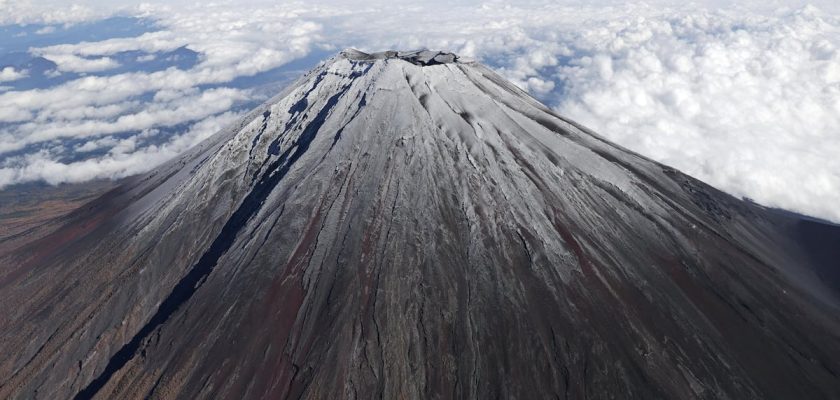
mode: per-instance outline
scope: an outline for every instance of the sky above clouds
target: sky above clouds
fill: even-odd
[[[623,146],[681,170],[734,195],[838,222],[840,218],[840,91],[840,5],[827,1],[709,1],[687,4],[678,1],[620,2],[535,1],[512,4],[497,1],[439,2],[376,1],[153,3],[89,1],[79,3],[0,1],[0,186],[36,181],[57,183],[121,177],[143,172],[194,145],[237,118],[317,62],[349,46],[364,50],[438,48],[477,58],[556,110]]]

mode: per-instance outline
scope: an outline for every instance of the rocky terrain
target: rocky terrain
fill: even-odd
[[[63,217],[114,187],[116,183],[109,181],[94,181],[81,183],[52,186],[44,184],[29,184],[17,185],[0,190],[0,254],[14,249],[44,236],[63,224]]]

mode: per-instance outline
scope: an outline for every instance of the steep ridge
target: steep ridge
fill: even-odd
[[[822,280],[838,270],[827,252],[839,237],[834,226],[819,234],[827,242],[803,241],[796,220],[730,197],[694,179],[621,148],[559,116],[482,65],[439,51],[369,53],[348,50],[323,63],[238,123],[149,174],[137,176],[67,218],[66,226],[0,260],[0,352],[0,398],[729,398],[840,398],[840,326],[838,292]]]

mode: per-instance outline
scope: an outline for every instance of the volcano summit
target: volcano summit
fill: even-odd
[[[327,60],[240,122],[150,173],[128,179],[117,188],[73,213],[52,234],[0,257],[0,398],[354,398],[507,398],[716,398],[840,398],[840,330],[837,253],[840,235],[837,228],[777,213],[732,197],[672,169],[625,150],[553,112],[481,64],[439,51],[367,53],[349,50]]]

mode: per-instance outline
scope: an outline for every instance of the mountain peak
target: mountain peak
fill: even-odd
[[[450,52],[442,51],[437,51],[425,49],[421,50],[401,51],[390,50],[372,53],[366,53],[356,49],[346,49],[339,54],[346,59],[357,61],[369,61],[393,59],[398,59],[420,66],[427,66],[451,63],[456,63],[469,62],[468,60]]]
[[[837,231],[809,229],[807,248],[798,236],[797,222],[726,195],[690,177],[614,145],[554,112],[491,70],[450,53],[428,50],[372,53],[348,49],[303,76],[270,101],[196,147],[147,174],[126,179],[117,189],[66,217],[52,233],[0,260],[0,355],[0,398],[350,398],[613,398],[840,398],[840,299],[819,275],[836,276]]]

